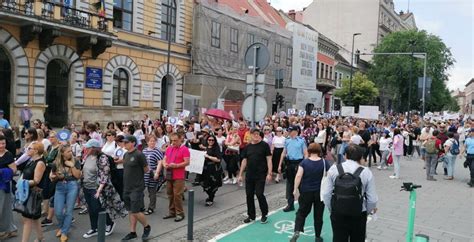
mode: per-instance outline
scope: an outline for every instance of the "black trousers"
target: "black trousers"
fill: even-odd
[[[260,208],[262,215],[262,216],[266,216],[268,213],[268,205],[266,199],[264,195],[265,182],[265,178],[261,179],[261,178],[257,179],[246,179],[246,195],[247,211],[248,215],[251,219],[255,219],[256,217],[256,211],[255,207],[254,196],[256,195]]]
[[[308,215],[311,212],[312,206],[314,210],[313,213],[314,225],[314,229],[316,237],[320,237],[322,229],[323,223],[324,203],[320,199],[320,191],[316,191],[312,192],[302,192],[298,200],[299,202],[299,206],[298,210],[296,214],[295,225],[295,232],[299,231],[304,233],[305,220]]]
[[[470,171],[470,180],[471,184],[474,184],[474,155],[468,154],[466,158],[468,163],[468,167]]]
[[[338,215],[334,213],[331,214],[331,221],[333,232],[333,242],[364,242],[366,235],[367,212],[363,212],[360,216],[348,216]]]
[[[286,196],[288,204],[288,206],[293,207],[294,205],[294,197],[293,193],[294,187],[294,183],[295,177],[298,169],[299,163],[302,160],[298,161],[287,161],[286,176],[287,176],[286,189]]]

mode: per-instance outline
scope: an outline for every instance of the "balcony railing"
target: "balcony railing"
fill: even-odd
[[[319,78],[317,84],[317,85],[321,86],[325,86],[334,88],[337,87],[337,81],[335,80],[324,78]]]
[[[93,30],[97,30],[103,32],[112,32],[113,28],[112,24],[112,20],[100,15],[84,11],[68,6],[59,3],[55,3],[47,1],[16,0],[15,0],[0,0],[0,11],[5,11],[23,15],[34,16],[49,20],[49,21],[61,23],[70,26]]]

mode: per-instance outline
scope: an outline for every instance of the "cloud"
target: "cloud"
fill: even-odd
[[[450,90],[454,90],[459,88],[460,90],[464,90],[465,86],[465,84],[467,84],[471,78],[474,78],[474,71],[472,68],[466,67],[454,66],[449,72],[450,76],[447,85]]]

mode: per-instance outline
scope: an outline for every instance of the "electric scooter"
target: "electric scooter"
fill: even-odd
[[[417,188],[421,188],[421,185],[416,185],[410,182],[406,182],[408,183],[403,183],[403,185],[401,191],[409,191],[410,193],[410,201],[408,226],[407,230],[406,239],[407,242],[428,242],[429,240],[429,236],[421,234],[416,234],[414,238],[413,235],[415,220],[416,200],[416,190]]]

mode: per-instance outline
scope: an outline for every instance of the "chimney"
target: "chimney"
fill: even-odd
[[[400,15],[403,15],[404,13],[403,9],[402,11],[399,12]]]
[[[289,10],[288,15],[292,20],[296,20],[296,14],[295,10]]]

